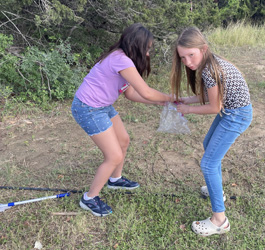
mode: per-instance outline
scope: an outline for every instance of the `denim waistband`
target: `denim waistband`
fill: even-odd
[[[233,109],[228,109],[226,108],[221,110],[221,113],[226,114],[224,115],[238,114],[242,111],[247,110],[251,110],[252,108],[252,104],[250,104],[246,106]]]

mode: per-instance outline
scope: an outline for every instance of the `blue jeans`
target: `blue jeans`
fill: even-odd
[[[92,136],[98,134],[105,131],[113,125],[111,119],[118,114],[118,113],[112,105],[111,105],[104,107],[95,108],[88,105],[82,102],[76,97],[74,97],[71,108],[72,114],[76,121],[84,130],[89,136]]]
[[[222,113],[221,117],[219,113],[214,120],[204,140],[203,144],[205,152],[201,161],[201,169],[203,173],[208,190],[211,202],[213,212],[224,212],[225,208],[223,198],[222,177],[221,166],[221,162],[223,158],[229,149],[231,145],[235,142],[236,138],[248,128],[252,120],[252,105],[250,105],[243,107],[235,109],[225,109]]]

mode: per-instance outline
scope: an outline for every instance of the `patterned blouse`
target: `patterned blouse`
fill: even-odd
[[[223,71],[225,77],[225,81],[224,102],[224,108],[229,109],[233,109],[246,106],[251,103],[250,98],[249,90],[247,84],[240,71],[232,64],[214,55],[215,58],[221,67]],[[216,81],[212,77],[210,71],[206,66],[202,72],[202,78],[205,86],[206,96],[208,95],[208,89],[217,85]],[[223,82],[222,76],[220,73],[221,81]]]

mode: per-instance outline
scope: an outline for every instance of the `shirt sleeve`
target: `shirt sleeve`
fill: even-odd
[[[217,85],[216,81],[215,80],[212,76],[208,68],[205,68],[202,72],[202,77],[204,84],[204,86],[208,89],[213,87]]]
[[[122,52],[118,52],[112,55],[114,56],[111,59],[111,67],[114,73],[118,73],[120,71],[130,67],[135,67],[135,66],[132,60],[128,57]]]

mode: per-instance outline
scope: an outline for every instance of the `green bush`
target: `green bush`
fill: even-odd
[[[29,100],[39,104],[53,100],[61,100],[73,97],[75,91],[81,83],[83,78],[86,73],[78,61],[78,60],[71,52],[70,44],[61,41],[58,45],[52,44],[50,45],[49,49],[41,50],[36,47],[28,47],[24,54],[15,56],[6,51],[12,46],[12,38],[1,34],[0,38],[1,42],[0,53],[1,53],[0,62],[0,84],[4,86],[8,86],[8,90],[12,89],[12,92],[18,100],[25,101]],[[2,89],[6,89],[3,86]]]
[[[7,50],[12,46],[13,42],[13,37],[11,36],[4,35],[0,33],[0,103],[4,105],[13,92],[13,83],[18,81],[19,79],[19,75],[16,70],[15,67],[16,64],[19,60],[19,58],[9,53],[8,52]]]

